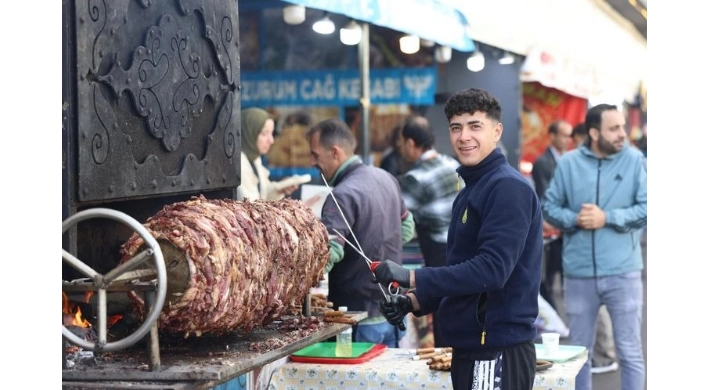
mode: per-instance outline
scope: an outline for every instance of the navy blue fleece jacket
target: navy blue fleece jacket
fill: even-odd
[[[520,173],[509,165],[498,147],[477,166],[462,166],[457,170],[466,184],[454,202],[447,244],[447,267],[425,268],[416,269],[416,295],[421,307],[414,315],[423,315],[438,309],[439,325],[444,343],[458,349],[476,352],[498,350],[534,339],[536,334],[534,322],[538,314],[538,300],[543,250],[542,219],[539,200],[533,188]]]

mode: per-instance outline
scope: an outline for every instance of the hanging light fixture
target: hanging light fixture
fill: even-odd
[[[499,64],[504,65],[509,65],[514,63],[515,62],[515,58],[511,53],[506,51],[502,57],[498,59]]]
[[[467,67],[470,71],[474,72],[478,72],[482,70],[485,66],[485,57],[480,50],[476,50],[467,60]]]
[[[300,24],[304,22],[306,18],[306,7],[302,5],[290,5],[283,8],[283,18],[285,23],[292,25],[296,25]]]
[[[322,34],[332,34],[335,30],[335,25],[329,17],[327,12],[324,17],[314,23],[312,27],[315,32]]]
[[[418,36],[410,35],[405,35],[399,39],[400,49],[403,53],[408,54],[413,54],[419,51],[420,47],[420,40]]]
[[[340,39],[343,44],[348,45],[355,45],[359,44],[362,38],[362,28],[356,21],[352,20],[344,27],[340,29]]]
[[[452,54],[452,48],[448,46],[437,46],[435,49],[434,55],[437,62],[442,63],[447,63],[451,60]]]

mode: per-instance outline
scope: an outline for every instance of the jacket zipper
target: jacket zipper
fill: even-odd
[[[597,289],[597,294],[598,296],[597,275],[597,270],[595,250],[595,235],[596,229],[591,231],[591,245],[593,268],[593,273],[595,284],[595,289]],[[595,204],[599,207],[599,203],[600,183],[601,177],[602,159],[598,159],[598,164],[596,185]]]
[[[602,159],[598,159],[597,179],[596,182],[595,205],[599,206],[600,183],[601,177]],[[595,229],[592,232],[592,257],[594,268],[594,275],[596,279],[596,272],[595,245]]]
[[[488,303],[488,297],[486,293],[480,295],[477,303],[476,312],[476,316],[477,320],[481,323],[482,329],[480,337],[480,345],[485,345],[486,340],[486,322],[487,318],[486,314]],[[481,299],[486,299],[482,304]],[[482,321],[480,320],[482,316]]]

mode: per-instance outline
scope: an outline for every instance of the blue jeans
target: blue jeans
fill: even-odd
[[[643,390],[645,383],[645,365],[641,335],[643,300],[643,284],[640,270],[620,275],[594,278],[579,278],[565,277],[563,289],[566,313],[570,330],[569,343],[586,347],[588,351],[593,351],[595,340],[595,329],[598,313],[602,304],[606,305],[611,318],[615,343],[621,369],[621,390]],[[576,390],[591,390],[591,355],[576,377]]]
[[[380,344],[384,344],[391,348],[397,348],[399,340],[406,334],[387,322],[382,323],[372,324],[359,324],[357,325],[353,335],[353,341],[358,342],[370,342]]]

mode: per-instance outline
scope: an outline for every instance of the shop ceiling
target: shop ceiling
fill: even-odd
[[[362,21],[408,34],[414,35],[426,40],[464,52],[470,52],[475,50],[475,44],[467,33],[468,22],[460,10],[450,4],[445,0],[365,0],[357,1],[301,0],[286,0],[280,1],[266,0],[262,1],[248,0],[239,0],[239,7],[259,7],[263,8],[296,4],[330,13],[343,15],[358,21]]]
[[[454,35],[469,41],[463,49],[450,45],[459,51],[473,51],[473,40],[526,56],[538,52],[543,52],[556,58],[558,63],[566,63],[568,68],[584,68],[592,77],[594,94],[632,96],[646,76],[646,0],[537,0],[533,2],[525,0],[488,1],[479,0],[345,0],[337,2],[325,0],[239,0],[239,7],[243,9],[253,8],[282,7],[286,4],[303,4],[312,9],[328,10],[334,8],[368,12],[374,7],[389,13],[395,13],[398,20],[420,16],[414,13],[412,4],[422,4],[437,5],[461,13],[465,19],[463,23],[457,21],[456,28],[431,28],[451,25],[444,23],[415,23],[422,31],[408,31],[399,26],[383,25],[393,30],[418,35],[442,45],[446,43],[426,37],[427,31],[436,30],[442,31],[455,30]],[[341,14],[357,19],[354,15],[342,11]],[[463,24],[464,33],[460,32],[459,24]],[[622,63],[616,58],[626,58]],[[395,10],[402,5],[401,12]],[[569,77],[576,77],[573,72]],[[425,19],[431,15],[424,14]]]
[[[452,41],[447,45],[461,51],[473,51],[475,47],[470,35],[465,33],[466,18],[461,15],[461,11],[474,5],[466,0],[410,0],[405,3],[401,0],[362,0],[358,1],[348,0],[334,2],[327,0],[239,0],[239,6],[247,8],[284,7],[284,3],[301,4],[311,8],[338,13],[360,20],[368,21],[381,26],[406,33],[418,35],[424,39],[429,39],[443,45],[446,40]],[[647,40],[647,0],[596,0],[601,3],[605,3],[633,26],[643,37]],[[440,23],[432,23],[435,14],[439,14],[441,18],[449,18],[454,22],[445,24],[449,27],[445,29],[439,28]],[[401,12],[391,12],[406,3],[406,9]],[[420,16],[424,21],[419,20]],[[418,10],[423,12],[414,12]]]
[[[633,98],[646,76],[647,50],[647,38],[640,30],[645,30],[645,18],[637,6],[645,12],[639,0],[509,0],[499,1],[477,0],[445,0],[452,2],[466,15],[471,27],[471,35],[477,42],[481,42],[526,56],[526,64],[538,54],[542,56],[543,68],[528,67],[530,79],[542,82],[547,74],[549,79],[564,79],[573,84],[584,82],[586,92],[580,97],[616,101]],[[574,94],[556,83],[550,86]],[[579,80],[580,73],[586,75]]]
[[[642,34],[644,38],[647,38],[647,0],[605,0],[611,7],[627,20]]]

